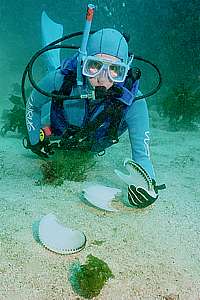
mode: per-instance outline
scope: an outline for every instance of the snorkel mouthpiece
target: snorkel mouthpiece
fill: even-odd
[[[92,4],[88,4],[86,16],[86,20],[82,39],[81,46],[79,49],[79,54],[77,60],[78,61],[77,68],[77,84],[78,86],[82,86],[83,84],[81,66],[82,62],[85,58],[87,55],[87,48],[88,40],[91,28],[91,26],[93,18],[95,6]]]

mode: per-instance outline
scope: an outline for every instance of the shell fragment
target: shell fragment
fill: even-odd
[[[75,253],[83,249],[86,243],[86,237],[83,232],[69,228],[64,227],[63,225],[59,223],[55,215],[53,214],[48,214],[41,219],[39,225],[39,238],[41,242],[45,247],[54,252],[61,254],[70,254]]]
[[[110,211],[117,211],[117,209],[113,208],[111,204],[112,200],[114,199],[116,195],[121,193],[121,190],[116,188],[113,188],[98,184],[92,184],[83,189],[83,195],[86,200],[91,204],[94,206],[103,210]]]

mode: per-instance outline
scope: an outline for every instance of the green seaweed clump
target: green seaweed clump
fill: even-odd
[[[98,295],[108,279],[114,277],[110,269],[106,263],[102,260],[90,254],[91,255],[88,255],[86,260],[86,264],[80,265],[79,261],[73,264],[71,268],[70,273],[69,280],[71,284],[74,291],[79,295],[87,299],[90,299]]]
[[[43,177],[41,181],[42,184],[48,184],[57,186],[63,184],[64,180],[74,181],[79,182],[84,181],[87,177],[88,171],[94,166],[96,162],[94,159],[94,154],[90,152],[84,152],[76,150],[72,150],[64,151],[58,150],[52,157],[41,164],[41,169]]]
[[[17,132],[21,134],[25,134],[26,132],[25,114],[25,110],[24,106],[21,101],[21,97],[15,95],[11,95],[9,98],[9,101],[13,103],[14,105],[12,109],[8,110],[5,109],[3,112],[2,117],[4,124],[2,128],[1,129],[1,135],[4,136],[5,136],[7,132],[11,131],[12,132]]]
[[[4,136],[9,132],[15,132],[20,134],[25,135],[27,131],[26,129],[25,112],[25,108],[22,97],[21,96],[21,90],[20,85],[16,83],[12,87],[12,93],[9,97],[8,100],[12,103],[13,107],[11,109],[7,109],[3,110],[2,119],[4,124],[0,131],[1,135]],[[26,89],[26,94],[30,95],[30,89]]]

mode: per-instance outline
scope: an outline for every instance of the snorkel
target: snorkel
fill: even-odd
[[[87,9],[85,26],[84,28],[82,42],[78,52],[79,52],[77,59],[77,77],[76,82],[77,80],[77,86],[79,87],[83,85],[82,66],[82,64],[87,55],[87,46],[89,35],[90,35],[91,25],[93,18],[94,10],[95,6],[93,4],[89,4]]]
[[[82,64],[84,60],[87,55],[87,47],[89,35],[97,32],[91,30],[91,24],[93,19],[94,9],[94,5],[89,4],[87,8],[86,20],[85,25],[84,31],[77,32],[66,35],[50,43],[38,51],[32,56],[25,69],[22,77],[21,88],[22,96],[25,107],[27,101],[25,89],[25,85],[27,76],[33,88],[41,94],[50,98],[57,99],[61,101],[63,100],[92,99],[96,99],[93,91],[88,92],[84,90],[83,85],[82,68]],[[77,76],[76,80],[77,84],[77,95],[73,96],[59,95],[55,93],[46,91],[40,88],[36,82],[33,77],[33,66],[36,60],[42,55],[48,51],[54,50],[55,49],[73,49],[78,51],[77,70]],[[133,100],[137,100],[149,97],[156,93],[160,89],[162,81],[161,74],[157,66],[151,62],[139,56],[134,55],[134,60],[139,60],[144,62],[148,64],[155,69],[158,75],[158,82],[155,88],[151,90],[140,96],[136,96]],[[63,45],[59,43],[63,42],[72,38],[83,35],[82,42],[80,47],[73,45]]]

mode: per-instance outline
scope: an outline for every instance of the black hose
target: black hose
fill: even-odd
[[[149,92],[144,95],[139,96],[135,97],[135,100],[137,100],[149,97],[156,93],[160,88],[162,83],[162,78],[159,68],[153,63],[148,60],[143,58],[139,56],[134,56],[134,59],[142,61],[150,65],[157,71],[159,79],[158,82],[157,86]]]
[[[34,63],[39,56],[48,51],[55,49],[63,48],[66,49],[79,49],[79,46],[65,45],[55,45],[65,40],[82,35],[83,34],[82,30],[81,32],[76,32],[65,36],[54,41],[40,50],[35,53],[27,65],[24,71],[22,78],[21,88],[22,96],[24,103],[25,107],[26,105],[25,83],[27,74],[32,85],[38,92],[50,98],[55,97],[58,99],[67,99],[74,100],[78,98],[80,96],[71,96],[59,95],[52,93],[47,92],[41,89],[34,80],[32,71]],[[134,56],[134,59],[142,61],[150,65],[157,71],[159,79],[157,86],[149,92],[143,95],[135,97],[135,100],[137,100],[149,97],[156,93],[160,88],[161,87],[162,79],[161,74],[157,66],[148,60],[145,59],[139,56]],[[92,31],[89,33],[93,33],[97,31]]]
[[[80,36],[83,34],[83,31],[79,31],[79,32],[72,33],[68,35],[63,36],[63,37],[56,40],[52,42],[40,50],[35,53],[27,65],[25,69],[22,77],[21,88],[22,96],[24,103],[25,107],[26,106],[26,102],[25,88],[25,84],[27,73],[29,73],[29,80],[32,81],[34,84],[34,88],[37,90],[38,87],[34,80],[33,81],[32,71],[28,71],[30,70],[30,64],[33,59],[33,62],[42,54],[47,51],[50,50],[49,47],[52,49],[61,48],[63,48],[62,47],[61,45],[57,45],[55,48],[51,48],[51,46],[53,46],[57,44],[62,42],[62,41],[70,39],[75,37]],[[96,32],[96,31],[92,30],[94,31],[90,31],[90,34],[92,34]],[[67,47],[63,47],[64,48],[69,48],[73,49],[71,46]],[[76,49],[80,48],[77,46],[77,48],[73,48]],[[56,95],[57,97],[58,99],[58,95]],[[59,98],[61,98],[60,96],[59,94]],[[42,94],[46,95],[43,93],[42,93]],[[31,80],[30,79],[31,76]],[[44,90],[43,92],[45,92]],[[51,95],[50,97],[52,97]],[[33,66],[33,63],[32,64]],[[66,97],[65,98],[66,100]]]
[[[48,48],[44,48],[37,52],[37,55],[34,55],[31,59],[28,65],[28,76],[30,81],[32,85],[37,91],[45,96],[50,97],[55,97],[61,99],[66,99],[66,98],[66,95],[59,95],[52,93],[47,92],[41,89],[36,83],[33,78],[32,69],[33,65],[35,61],[38,57],[39,56],[45,52],[49,50],[61,48],[72,49],[79,49],[79,46],[61,45],[54,46],[48,46]],[[77,99],[77,97],[75,96],[69,96],[67,99]]]

